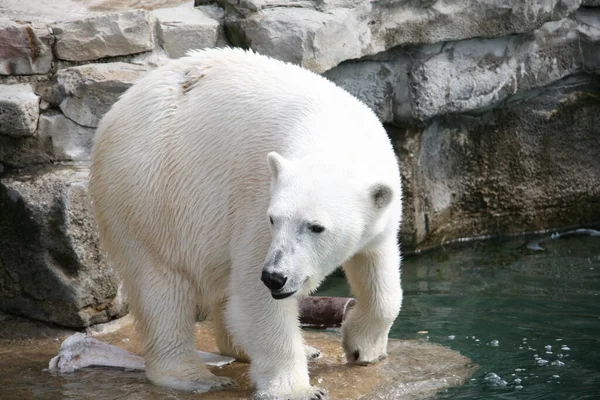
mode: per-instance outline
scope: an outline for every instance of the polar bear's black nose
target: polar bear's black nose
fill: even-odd
[[[265,270],[263,270],[261,280],[271,291],[275,291],[279,290],[284,287],[284,286],[288,278],[276,272],[268,272]]]

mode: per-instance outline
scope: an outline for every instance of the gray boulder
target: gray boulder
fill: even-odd
[[[37,27],[33,25],[21,22],[12,21],[8,19],[0,18],[0,75],[16,75],[45,74],[51,71],[53,59],[52,48],[54,40],[51,30],[45,27]]]
[[[19,136],[28,136],[33,134],[36,129],[39,116],[39,105],[40,99],[34,92],[32,87],[27,84],[14,84],[12,85],[0,85],[0,135]]]
[[[401,162],[404,185],[405,213],[403,223],[403,242],[409,247],[419,244],[424,246],[442,243],[449,238],[472,237],[525,232],[564,226],[574,226],[600,220],[600,209],[596,205],[600,194],[600,115],[598,108],[600,93],[600,80],[597,76],[584,74],[566,78],[548,87],[533,89],[508,98],[504,106],[476,114],[450,115],[432,118],[421,131],[408,124],[388,128]]]
[[[463,112],[490,106],[520,91],[545,86],[577,72],[585,70],[598,70],[600,66],[600,10],[589,10],[576,13],[579,18],[547,23],[531,34],[494,39],[453,42],[423,47],[419,56],[424,60],[413,69],[411,88],[412,117],[425,119],[442,114]]]
[[[68,166],[45,171],[0,179],[0,238],[0,310],[62,325],[77,328],[107,321],[127,311],[119,292],[119,284],[112,270],[99,249],[96,226],[91,216],[86,186],[88,171],[85,167]]]
[[[54,161],[53,147],[51,137],[42,136],[35,134],[31,136],[23,136],[17,137],[0,135],[0,174],[5,167],[13,169],[25,168],[25,167],[38,164],[47,164]]]
[[[86,18],[58,23],[51,28],[56,36],[56,43],[55,50],[59,59],[70,61],[80,61],[95,60],[106,57],[126,55],[149,51],[154,48],[154,37],[155,21],[151,13],[141,10],[131,10],[123,12],[100,14]]]
[[[95,131],[95,129],[82,126],[77,124],[58,112],[49,112],[41,115],[39,121],[38,135],[49,138],[52,144],[52,152],[54,160],[59,161],[88,161]]]
[[[369,58],[346,62],[328,71],[324,75],[365,102],[386,122],[400,122],[413,119],[426,120],[439,115],[468,112],[494,106],[516,93],[546,86],[558,81],[567,76],[584,71],[600,71],[600,9],[581,9],[571,18],[547,23],[534,32],[493,39],[475,39],[404,48],[396,48]]]
[[[56,78],[58,92],[62,95],[59,107],[66,117],[78,124],[85,127],[96,127],[101,118],[127,89],[140,77],[147,71],[147,67],[120,62],[113,63],[89,64],[81,66],[66,68],[58,71]]]
[[[530,31],[549,21],[559,20],[569,16],[580,6],[580,0],[512,0],[501,2],[493,2],[482,0],[458,0],[443,2],[424,0],[404,1],[314,0],[310,1],[232,0],[215,1],[227,10],[226,25],[229,40],[235,45],[250,48],[282,60],[299,64],[316,72],[321,73],[336,66],[342,61],[375,54],[397,46],[436,43],[451,40],[460,40],[477,37],[497,37]]]
[[[223,16],[222,10],[214,7],[218,18],[215,18],[201,8],[194,8],[191,2],[182,5],[178,7],[157,9],[152,12],[158,21],[158,38],[160,44],[170,58],[179,58],[185,55],[187,51],[192,49],[211,48],[216,46],[223,30],[222,22]]]

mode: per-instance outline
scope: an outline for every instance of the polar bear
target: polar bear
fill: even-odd
[[[257,398],[320,399],[328,397],[325,391],[310,385],[304,341],[298,322],[298,296],[311,294],[325,277],[342,264],[357,302],[342,325],[342,344],[349,361],[362,364],[375,362],[386,356],[387,336],[401,306],[400,257],[397,234],[401,217],[401,183],[398,165],[390,140],[374,113],[356,98],[324,78],[302,68],[241,49],[226,48],[195,51],[145,75],[120,98],[100,122],[93,145],[89,189],[103,247],[121,277],[142,339],[147,378],[157,385],[190,391],[224,390],[234,383],[228,378],[212,375],[195,353],[194,322],[197,310],[212,316],[217,326],[217,340],[221,352],[251,361],[250,374]]]

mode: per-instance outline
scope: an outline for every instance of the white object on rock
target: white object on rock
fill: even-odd
[[[134,370],[144,370],[145,366],[143,358],[119,347],[111,345],[82,333],[75,333],[67,338],[62,344],[58,354],[50,360],[49,366],[49,370],[53,372],[69,373],[82,368],[93,366],[98,366],[122,368]],[[199,355],[206,365],[222,367],[231,363],[236,359],[208,352],[198,351]]]

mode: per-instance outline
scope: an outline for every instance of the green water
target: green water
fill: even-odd
[[[450,347],[469,357],[481,367],[468,384],[439,395],[439,399],[600,399],[600,237],[573,235],[541,243],[544,251],[528,249],[531,238],[489,242],[471,242],[404,258],[402,266],[404,300],[402,310],[391,332],[392,337],[407,339],[421,338]],[[350,296],[344,277],[333,277],[317,293],[323,295]]]

